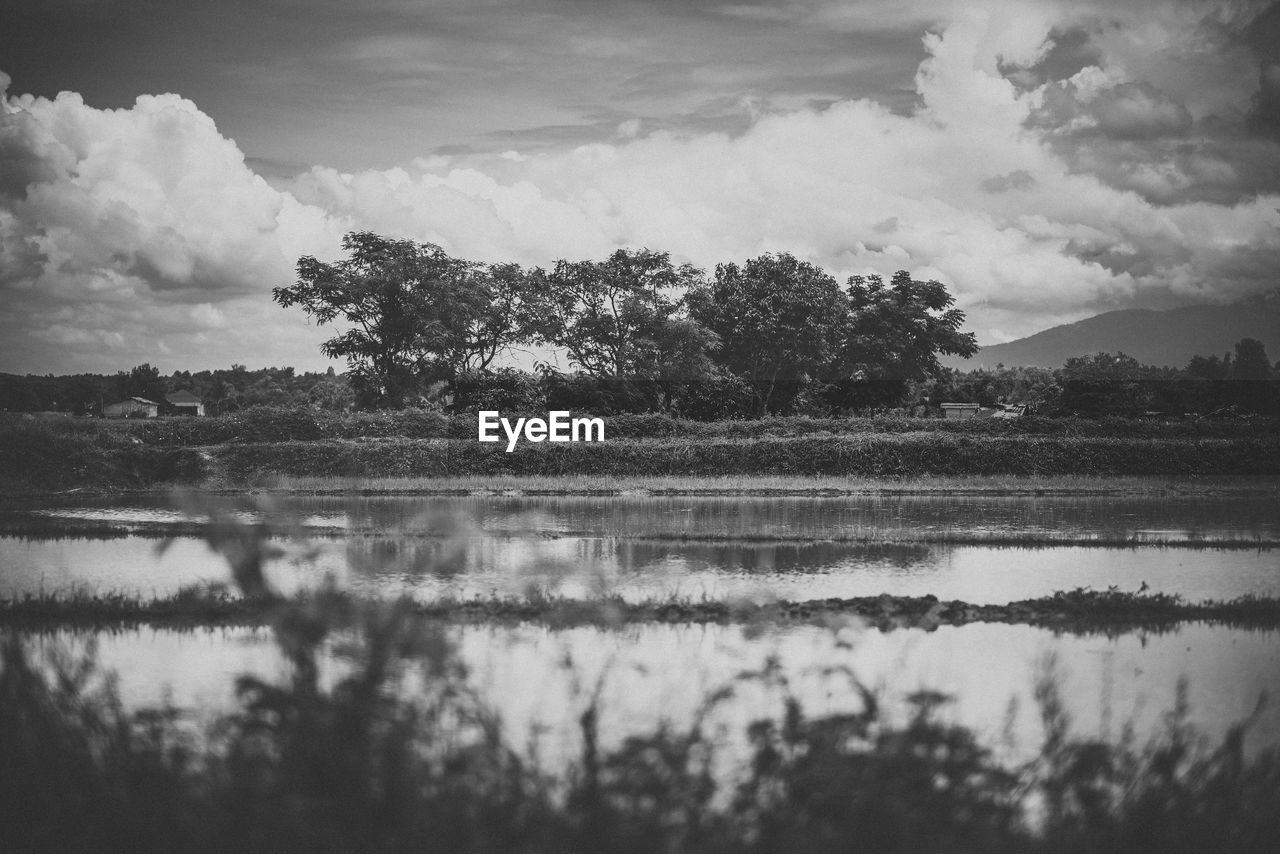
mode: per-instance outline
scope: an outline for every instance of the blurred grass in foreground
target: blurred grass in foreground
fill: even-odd
[[[1246,721],[1210,747],[1191,730],[1183,691],[1160,736],[1146,746],[1076,737],[1051,670],[1035,688],[1046,737],[1033,761],[1011,765],[971,730],[944,721],[945,695],[917,691],[905,722],[891,721],[869,689],[849,709],[819,716],[807,715],[776,664],[738,677],[770,686],[777,705],[746,726],[746,762],[723,762],[724,744],[698,714],[688,726],[601,734],[599,700],[590,701],[578,719],[578,749],[551,771],[517,748],[525,734],[504,732],[498,711],[482,703],[438,623],[413,619],[403,606],[319,595],[306,604],[282,603],[274,616],[274,637],[289,666],[279,681],[239,677],[236,710],[200,724],[191,711],[168,707],[128,710],[91,656],[56,655],[36,666],[21,636],[9,633],[0,652],[0,851],[637,851],[742,852],[805,851],[1269,851],[1280,830],[1280,755],[1274,746],[1250,757],[1243,749]],[[339,678],[324,673],[323,656],[338,642],[347,666]],[[705,711],[733,699],[733,684],[703,699]]]

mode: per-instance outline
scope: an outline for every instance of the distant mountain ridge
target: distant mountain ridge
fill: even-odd
[[[993,368],[997,365],[1054,368],[1062,366],[1069,357],[1102,352],[1123,352],[1144,364],[1159,366],[1184,367],[1193,355],[1221,355],[1232,351],[1236,342],[1247,337],[1263,341],[1270,362],[1280,359],[1280,303],[1269,300],[1225,305],[1199,305],[1167,310],[1128,309],[1108,312],[1074,323],[1054,327],[1024,338],[997,345],[984,346],[970,359],[942,357],[943,364],[964,370]]]

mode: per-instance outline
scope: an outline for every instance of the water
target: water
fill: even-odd
[[[862,629],[853,620],[841,627],[788,626],[767,630],[715,625],[631,625],[618,630],[585,627],[559,631],[537,626],[455,626],[446,630],[483,701],[500,712],[507,735],[519,746],[534,729],[542,730],[551,754],[575,750],[577,721],[596,686],[600,685],[601,731],[611,743],[664,722],[686,726],[707,694],[726,685],[736,685],[735,700],[718,709],[712,722],[733,738],[753,719],[779,712],[781,695],[737,678],[776,655],[792,691],[810,715],[856,709],[860,701],[846,672],[879,694],[889,717],[901,723],[907,713],[906,694],[925,688],[954,695],[947,718],[976,730],[986,744],[1005,744],[1020,759],[1034,753],[1043,736],[1033,695],[1034,682],[1051,659],[1077,734],[1114,741],[1130,726],[1140,745],[1159,733],[1175,700],[1179,680],[1186,680],[1192,722],[1213,739],[1254,713],[1261,695],[1280,696],[1280,634],[1192,624],[1164,634],[1131,633],[1117,638],[1058,636],[1045,629],[991,624],[886,632]],[[283,681],[288,672],[267,630],[174,631],[139,629],[96,636],[98,661],[119,674],[119,688],[126,705],[140,707],[167,701],[209,715],[234,708],[233,679],[242,673]],[[1268,703],[1247,733],[1251,749],[1280,742],[1280,705]],[[57,650],[84,650],[86,635],[59,632],[30,639],[28,646],[46,659]],[[345,666],[336,654],[325,665],[330,680]]]
[[[225,560],[206,545],[194,523],[213,514],[273,526],[270,540],[282,551],[267,570],[285,592],[334,579],[347,588],[375,596],[519,596],[534,590],[573,596],[612,592],[633,600],[665,596],[804,599],[889,594],[1000,603],[1083,587],[1172,592],[1191,600],[1280,593],[1280,512],[1271,496],[921,496],[817,498],[531,497],[226,498],[182,508],[161,497],[10,503],[0,510],[0,596],[80,591],[158,595],[228,578]],[[1251,715],[1262,692],[1280,697],[1280,634],[1187,623],[1168,634],[1131,633],[1117,638],[1062,636],[1026,626],[980,625],[886,632],[797,626],[640,625],[618,627],[456,626],[447,629],[481,692],[500,711],[515,739],[541,726],[552,754],[574,751],[576,722],[593,685],[601,685],[602,733],[613,740],[666,719],[688,721],[702,697],[776,655],[797,695],[813,715],[848,707],[858,699],[846,672],[881,692],[891,713],[905,715],[904,695],[925,687],[956,695],[950,717],[1025,755],[1042,736],[1031,692],[1038,670],[1052,657],[1078,731],[1115,740],[1129,722],[1142,739],[1158,732],[1181,678],[1187,680],[1193,720],[1214,735]],[[278,679],[285,669],[266,629],[175,632],[142,629],[90,635],[58,631],[26,638],[41,655],[95,641],[104,665],[120,670],[120,689],[132,705],[163,701],[206,712],[232,708],[234,677],[245,672]],[[715,712],[726,732],[739,732],[752,718],[777,712],[779,697],[741,683],[733,700]],[[1252,745],[1280,743],[1280,704],[1272,703],[1249,730]],[[326,663],[331,679],[345,664],[336,652]]]
[[[1135,590],[1145,583],[1150,590],[1181,595],[1192,601],[1246,595],[1280,595],[1280,549],[968,545],[647,541],[604,537],[545,538],[480,533],[443,540],[360,536],[306,541],[276,540],[283,554],[269,565],[269,577],[284,591],[316,586],[331,577],[356,592],[382,596],[411,595],[419,599],[518,596],[533,590],[576,597],[611,592],[633,601],[670,596],[799,600],[880,595],[932,595],[984,604],[998,604],[1083,587]],[[147,537],[30,539],[0,536],[0,596],[71,592],[167,595],[191,585],[228,580],[226,560],[193,537],[177,537],[161,552],[158,539]]]
[[[589,497],[416,496],[356,497],[317,496],[213,498],[187,509],[198,515],[210,506],[251,519],[269,511],[315,527],[338,531],[430,535],[457,524],[491,533],[666,538],[856,539],[926,541],[985,538],[1038,540],[1229,541],[1280,540],[1280,505],[1275,495],[1083,495],[1009,496],[924,494],[823,497],[723,497],[667,496]],[[155,531],[188,517],[163,495],[85,499],[76,497],[0,507],[0,531],[23,522],[71,531],[95,523]]]
[[[270,576],[283,591],[313,586],[330,577],[362,593],[422,598],[518,596],[533,590],[570,596],[615,593],[633,600],[674,596],[804,599],[877,595],[926,595],[983,603],[1000,603],[1083,587],[1166,592],[1194,600],[1280,594],[1280,512],[1271,496],[955,496],[915,495],[781,498],[620,497],[538,497],[218,498],[185,508],[162,496],[66,501],[7,507],[0,515],[0,595],[80,592],[161,595],[226,578],[226,563],[193,534],[193,524],[215,513],[247,522],[275,523],[281,555],[270,567]]]

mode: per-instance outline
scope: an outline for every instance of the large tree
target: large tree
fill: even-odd
[[[342,244],[350,257],[329,265],[308,255],[298,260],[295,286],[274,288],[272,297],[283,307],[298,305],[319,324],[342,323],[349,328],[320,346],[328,357],[347,359],[349,379],[362,405],[400,406],[432,382],[451,379],[460,372],[487,368],[495,355],[516,338],[517,307],[526,277],[513,265],[489,267],[450,257],[440,246],[386,238],[366,231],[346,234]]]
[[[834,408],[842,410],[897,403],[906,393],[910,382],[919,382],[941,374],[939,355],[970,356],[978,351],[974,334],[960,331],[966,315],[954,307],[954,299],[941,282],[914,280],[908,271],[897,271],[887,287],[879,275],[850,277],[847,284],[849,308],[837,354],[829,365],[825,397]]]
[[[673,266],[668,253],[620,249],[603,261],[559,261],[551,271],[535,273],[536,284],[530,287],[539,293],[533,309],[527,314],[539,340],[567,351],[572,364],[593,377],[656,380],[678,369],[682,374],[705,362],[704,351],[713,339],[699,326],[682,316],[680,301],[674,294],[700,279],[700,271],[690,266]]]
[[[691,316],[720,338],[716,355],[721,364],[750,387],[755,415],[786,410],[804,385],[827,365],[839,345],[839,334],[847,314],[848,302],[835,279],[819,268],[785,253],[761,255],[740,265],[733,263],[717,265],[714,281],[691,289],[686,298]]]

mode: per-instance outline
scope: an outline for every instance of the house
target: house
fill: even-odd
[[[120,402],[104,405],[103,410],[104,417],[132,418],[154,418],[158,416],[160,405],[155,402],[139,396],[134,396]]]
[[[166,400],[169,406],[173,408],[176,414],[182,415],[201,416],[206,415],[204,405],[201,399],[188,390],[183,389],[167,395]]]
[[[942,403],[941,406],[945,419],[965,419],[977,417],[979,412],[980,406],[976,403]]]

